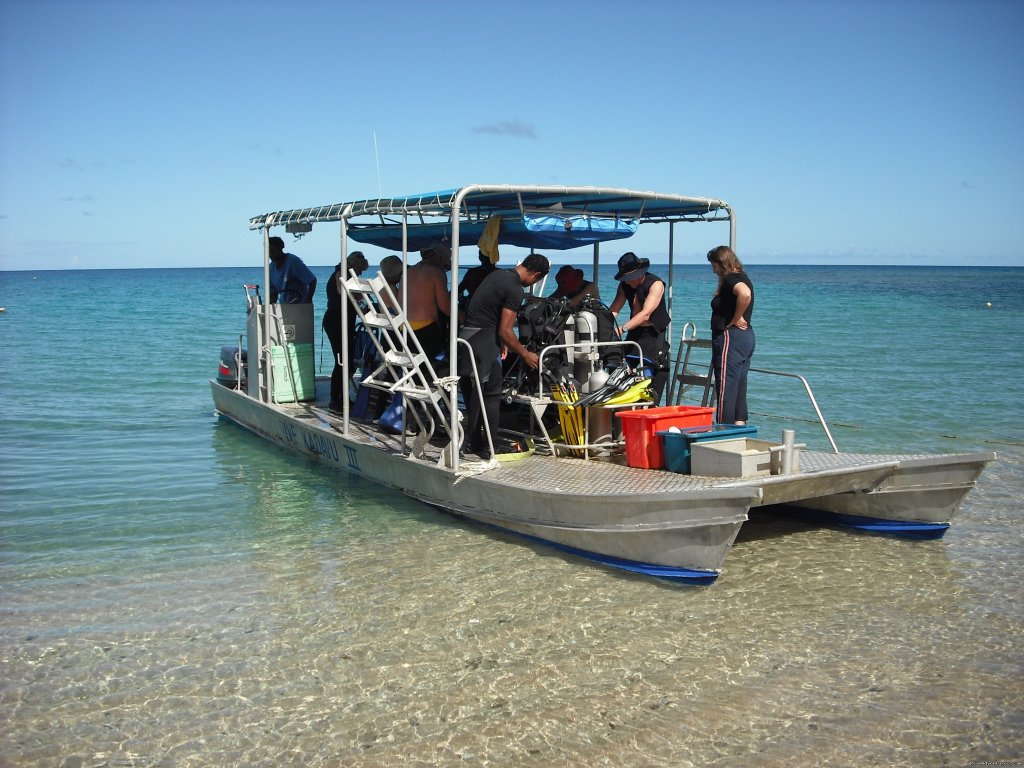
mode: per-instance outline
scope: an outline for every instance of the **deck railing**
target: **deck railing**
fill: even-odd
[[[764,374],[797,379],[802,383],[813,408],[829,442],[834,453],[839,453],[839,450],[815,398],[808,382],[804,376],[798,374],[751,367],[750,371]]]
[[[673,365],[667,401],[679,404],[684,393],[694,386],[703,386],[702,405],[708,405],[714,401],[714,388],[711,382],[713,375],[709,364],[698,366],[703,373],[693,373],[690,355],[694,348],[711,350],[711,340],[697,338],[695,325],[688,321],[683,328]],[[840,452],[809,384],[804,376],[794,373],[752,367],[749,371],[761,374],[797,379],[801,382],[822,428],[835,454]]]

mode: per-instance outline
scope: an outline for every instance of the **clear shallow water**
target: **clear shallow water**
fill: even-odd
[[[1024,270],[751,267],[758,291],[756,366],[805,373],[835,427],[844,450],[996,450],[1000,453],[943,541],[910,543],[757,516],[745,527],[717,585],[686,589],[624,575],[475,528],[355,478],[333,475],[214,418],[208,388],[219,346],[236,338],[243,324],[242,282],[259,279],[255,269],[0,273],[1,334],[0,391],[0,766],[396,765],[677,766],[695,765],[961,765],[980,760],[1021,760],[1024,737],[1023,600],[1021,510],[1024,494],[1022,308],[1013,304],[1024,286]],[[712,279],[699,268],[679,271],[676,320],[705,319]],[[792,385],[752,379],[753,411],[791,414]],[[800,440],[821,441],[810,424],[797,427]]]

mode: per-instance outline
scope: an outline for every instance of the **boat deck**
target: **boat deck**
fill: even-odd
[[[456,478],[469,475],[486,478],[486,482],[512,489],[532,489],[542,487],[551,492],[569,495],[639,496],[686,492],[699,494],[748,488],[761,498],[753,502],[754,506],[784,503],[823,495],[875,488],[903,462],[932,459],[926,455],[865,455],[801,450],[800,470],[794,474],[737,478],[696,476],[663,470],[641,469],[627,466],[623,455],[586,460],[568,457],[557,457],[538,452],[527,457],[495,462],[463,460]],[[350,420],[349,440],[390,453],[409,453],[415,438],[396,435],[385,432],[374,422]],[[296,418],[319,421],[323,427],[342,433],[342,417],[329,411],[321,403],[279,405]],[[408,460],[436,464],[441,460],[444,443],[439,439],[424,444],[422,457]]]

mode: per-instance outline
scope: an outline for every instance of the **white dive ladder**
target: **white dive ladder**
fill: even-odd
[[[462,442],[460,418],[448,419],[448,403],[458,383],[458,377],[437,378],[402,308],[389,311],[387,307],[399,307],[398,302],[382,275],[377,275],[371,278],[349,277],[343,284],[349,299],[367,329],[380,332],[370,334],[382,362],[372,373],[363,377],[359,385],[403,395],[403,418],[410,415],[420,431],[421,439],[430,440],[438,423],[444,427],[450,440],[457,446]],[[364,299],[373,298],[373,302]]]

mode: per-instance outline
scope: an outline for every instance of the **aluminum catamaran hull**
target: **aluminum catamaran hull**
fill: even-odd
[[[589,435],[548,434],[551,415],[564,406],[538,382],[534,390],[509,397],[531,425],[520,435],[537,438],[537,450],[514,461],[467,462],[460,450],[463,443],[458,377],[449,376],[472,354],[460,346],[455,322],[451,324],[446,369],[427,359],[402,308],[408,301],[379,275],[367,279],[352,271],[337,284],[376,348],[376,369],[363,371],[361,388],[403,397],[405,414],[398,436],[351,412],[350,380],[346,379],[341,414],[328,410],[328,383],[312,374],[313,319],[311,305],[264,305],[255,286],[247,286],[247,381],[243,387],[239,351],[236,382],[220,378],[210,383],[217,412],[260,436],[340,470],[360,475],[463,518],[534,539],[615,567],[661,577],[702,583],[714,580],[752,507],[794,505],[871,529],[941,534],[994,453],[931,457],[840,454],[822,417],[821,421],[834,452],[803,451],[796,470],[791,445],[783,445],[783,473],[752,477],[713,477],[673,472],[628,460],[628,442],[612,431],[594,443]],[[404,277],[410,255],[441,237],[452,245],[452,275],[458,275],[460,245],[475,248],[483,233],[496,231],[501,245],[549,249],[593,248],[593,281],[598,281],[600,242],[623,240],[647,225],[668,226],[669,298],[671,294],[674,225],[728,222],[730,245],[735,246],[735,218],[731,206],[718,199],[615,188],[475,184],[421,195],[371,199],[264,214],[250,219],[249,227],[263,235],[264,283],[269,284],[269,231],[277,226],[298,236],[326,222],[340,225],[341,261],[346,261],[350,240],[401,251]],[[567,371],[581,382],[604,368],[594,336],[590,341],[560,345],[573,360]],[[350,312],[341,312],[342,359],[348,359]],[[458,306],[458,280],[451,280],[450,305]],[[538,350],[542,358],[557,345]]]
[[[437,465],[444,460],[444,447],[425,444],[417,458],[399,436],[383,433],[372,423],[352,425],[345,435],[339,417],[327,410],[324,399],[304,404],[267,404],[216,382],[210,382],[217,412],[261,437],[315,459],[327,467],[365,477],[454,515],[539,541],[604,564],[648,575],[694,583],[711,583],[720,572],[730,548],[752,508],[787,504],[863,518],[865,523],[887,519],[895,526],[918,522],[946,525],[992,455],[988,454],[928,458],[868,456],[805,452],[800,457],[805,469],[791,476],[748,479],[709,478],[628,467],[620,463],[561,458],[542,454],[488,465],[464,464],[459,476]],[[956,478],[921,479],[922,463],[933,473],[947,466]],[[929,496],[940,499],[939,503],[920,503]]]

